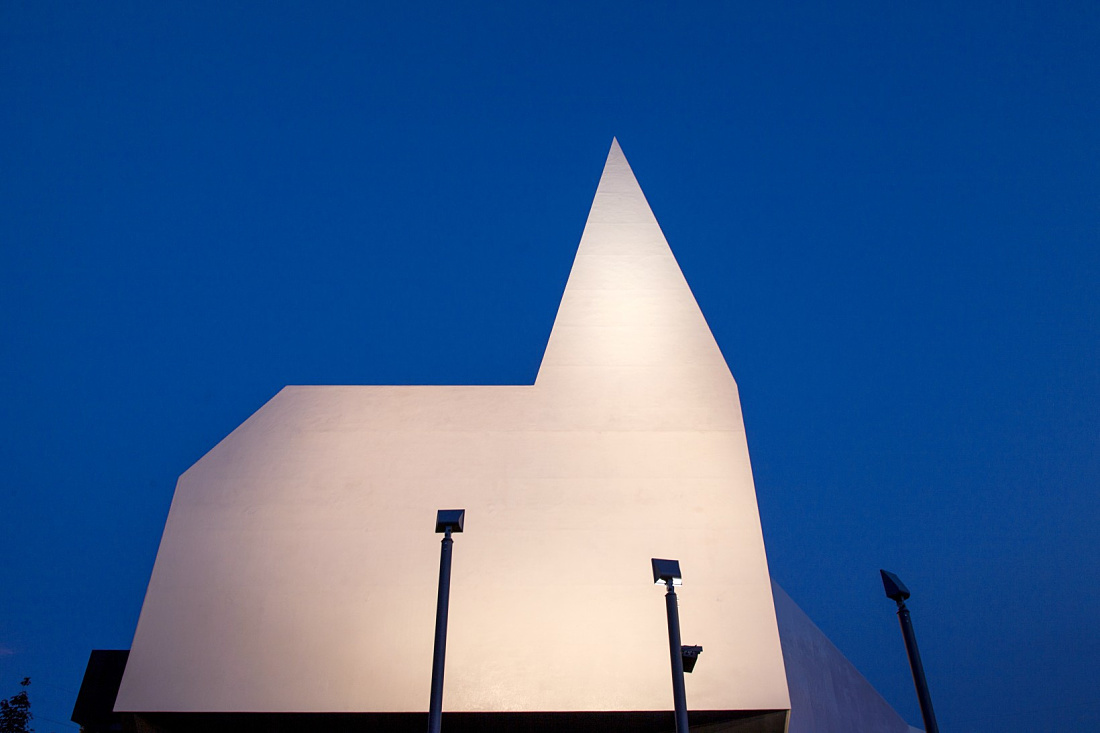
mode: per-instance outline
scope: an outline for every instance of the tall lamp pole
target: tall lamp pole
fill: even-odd
[[[665,595],[675,715],[675,733],[688,733],[688,719],[684,678],[683,651],[681,643],[677,602],[674,586],[682,583],[678,560],[651,559],[654,581],[658,585],[664,584],[668,590]]]
[[[452,532],[459,533],[463,532],[464,510],[438,510],[435,532],[444,534],[441,544],[441,551],[431,686],[431,695],[429,715],[429,733],[439,733],[441,725],[443,686],[445,659],[452,549],[453,543]]]
[[[939,733],[927,683],[915,636],[909,611],[904,602],[911,594],[896,574],[883,570],[879,570],[887,597],[896,602],[898,616],[917,694],[926,733]]]

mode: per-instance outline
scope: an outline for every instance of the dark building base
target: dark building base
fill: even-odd
[[[129,718],[125,722],[128,733],[423,733],[428,723],[428,713],[362,713],[356,714],[296,713],[159,713],[119,714],[120,718]],[[669,733],[675,729],[672,711],[648,712],[469,713],[443,713],[442,728],[448,733]],[[691,730],[705,733],[784,733],[787,713],[783,711],[730,712],[726,711],[694,711],[689,714]]]
[[[427,729],[428,713],[422,713],[115,713],[113,708],[128,656],[127,650],[97,650],[92,652],[72,717],[85,733],[422,733]],[[449,733],[673,733],[675,726],[671,711],[572,712],[443,712],[442,729]],[[785,733],[787,717],[786,710],[759,711],[689,711],[689,727],[698,733]]]

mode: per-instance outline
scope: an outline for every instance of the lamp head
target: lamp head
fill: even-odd
[[[698,659],[699,654],[703,651],[703,647],[698,645],[692,646],[681,646],[681,655],[684,673],[691,673]]]
[[[658,585],[665,585],[670,579],[674,586],[682,585],[682,578],[678,561],[677,560],[659,559],[654,558],[651,560],[654,582]]]
[[[890,572],[880,569],[880,572],[886,596],[898,603],[902,603],[911,596],[907,588],[898,577],[898,576]]]
[[[435,529],[435,533],[443,533],[448,529],[453,533],[460,533],[463,531],[464,515],[465,509],[456,509],[454,510],[438,510]]]

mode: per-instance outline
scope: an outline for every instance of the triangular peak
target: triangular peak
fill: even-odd
[[[732,382],[726,363],[618,142],[613,140],[535,384],[574,383],[582,370],[586,381],[608,379],[618,384],[627,372],[649,388],[684,378]]]

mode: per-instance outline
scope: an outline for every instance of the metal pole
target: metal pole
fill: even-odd
[[[897,612],[909,660],[926,733],[939,733],[937,724],[923,667],[919,653],[909,611],[906,606],[904,600],[897,600],[898,611]]]
[[[677,600],[672,579],[667,579],[666,583],[667,591],[665,595],[669,638],[675,713],[675,727],[676,733],[688,733],[688,720],[684,676],[678,613]]]
[[[453,542],[451,538],[451,528],[447,526],[441,544],[441,552],[433,660],[429,720],[429,733],[439,733],[441,725],[444,669],[451,566],[451,558]]]

